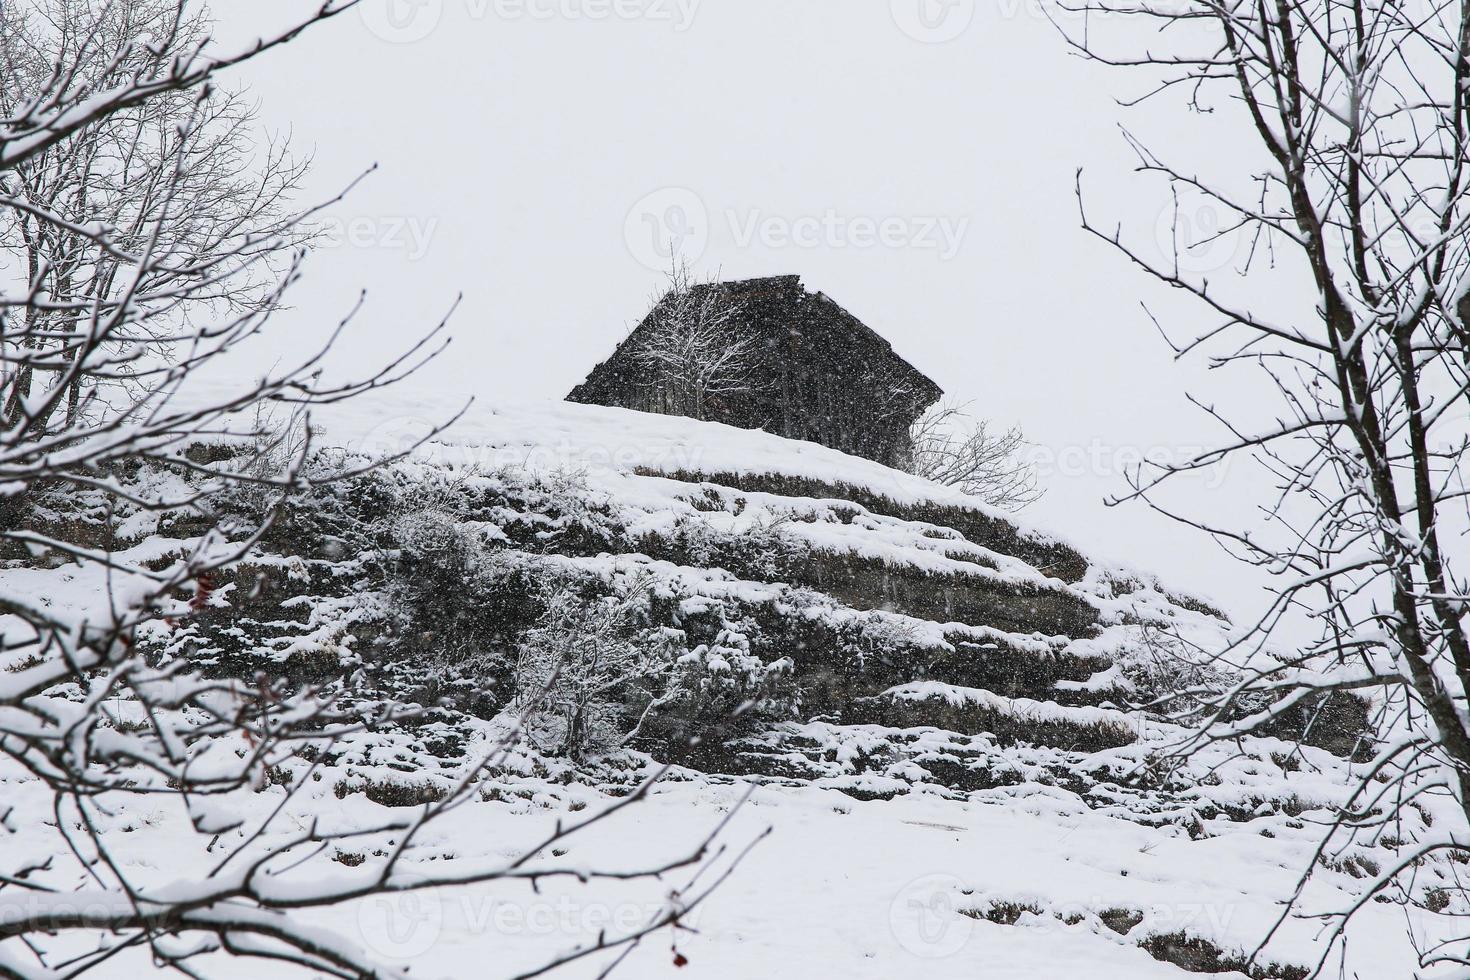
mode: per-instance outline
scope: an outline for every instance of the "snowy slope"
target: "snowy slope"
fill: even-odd
[[[512,465],[541,473],[567,467],[588,473],[594,482],[627,503],[660,506],[669,499],[669,486],[636,478],[641,474],[732,476],[772,475],[865,491],[900,505],[950,505],[1014,525],[1023,537],[1066,547],[1069,543],[1010,515],[1004,515],[955,490],[859,457],[849,456],[820,445],[715,423],[565,402],[498,402],[488,398],[468,402],[424,392],[400,393],[391,390],[376,398],[323,408],[314,419],[330,442],[375,454],[397,452],[418,444],[412,456],[448,465],[473,465],[486,472]]]
[[[686,760],[649,801],[576,841],[566,859],[612,854],[633,863],[680,852],[726,815],[748,785],[757,786],[725,837],[735,847],[774,829],[676,940],[690,965],[677,969],[668,942],[649,940],[622,967],[630,977],[1181,978],[1194,975],[1149,953],[1191,937],[1232,956],[1265,936],[1315,846],[1324,808],[1341,799],[1350,762],[1326,751],[1263,738],[1206,757],[1174,779],[1133,786],[1123,778],[1179,733],[1155,716],[1128,709],[1152,631],[1164,628],[1206,650],[1224,644],[1230,627],[1204,604],[925,481],[817,446],[689,420],[567,404],[478,405],[392,470],[407,487],[447,482],[475,500],[470,530],[519,563],[607,582],[642,574],[687,618],[716,613],[750,625],[741,651],[762,662],[789,661],[799,695],[789,713],[743,735],[720,757]],[[508,976],[656,908],[678,882],[580,887],[543,882],[540,891],[476,887],[360,903],[312,918],[420,977]],[[526,750],[517,775],[500,774],[414,851],[413,859],[443,865],[507,857],[566,814],[606,806],[650,765],[635,753],[624,767],[576,773]],[[336,563],[278,541],[251,558],[251,572],[292,583],[292,607],[309,612],[245,643],[248,662],[287,672],[305,664],[362,665],[373,605]],[[365,734],[314,772],[315,782],[288,802],[274,834],[311,820],[384,810],[368,788],[392,780],[433,787],[450,781],[463,758],[434,752],[421,732]],[[340,409],[316,419],[325,442],[375,454],[398,452],[424,437],[455,408],[415,394]],[[106,832],[116,852],[161,882],[191,875],[190,832],[179,813],[119,813]],[[1344,977],[1403,978],[1412,959],[1400,906],[1374,906],[1354,925]],[[22,829],[13,846],[42,848],[49,801],[26,775],[0,767],[0,783]],[[83,606],[102,590],[65,569],[6,568],[0,584]],[[1290,976],[1322,955],[1316,924],[1290,920],[1261,959],[1283,967],[1257,976]],[[1343,855],[1308,887],[1307,908],[1340,905],[1367,861],[1388,860],[1385,853]],[[434,736],[472,748],[502,731],[503,720],[459,715]],[[275,783],[232,803],[262,821],[286,793]],[[229,593],[220,595],[213,630],[190,638],[244,635]],[[166,528],[136,526],[134,549],[151,556],[178,546]],[[256,967],[212,961],[207,976],[256,976]],[[139,976],[147,962],[120,956],[104,976]],[[1442,928],[1431,913],[1415,910],[1414,929],[1430,937]],[[780,542],[781,555],[740,556],[749,542]],[[575,967],[569,976],[596,976],[603,961]]]
[[[1100,815],[1043,790],[1001,805],[917,796],[866,803],[814,788],[761,789],[741,810],[727,833],[732,845],[745,843],[769,827],[774,830],[690,923],[698,932],[677,938],[691,965],[677,970],[662,935],[634,953],[621,976],[670,977],[891,980],[902,977],[1070,980],[1184,980],[1195,975],[1154,959],[1137,945],[1143,934],[1187,932],[1246,948],[1268,928],[1278,900],[1288,894],[1311,835],[1262,837],[1259,827],[1200,841]],[[641,922],[667,897],[657,885],[576,887],[547,881],[536,894],[529,887],[467,888],[367,902],[308,917],[423,977],[511,976],[553,952],[593,940],[604,925]],[[737,787],[696,781],[670,784],[626,818],[599,828],[566,855],[615,853],[628,862],[682,853],[738,799]],[[568,803],[605,804],[591,789],[547,786],[530,801],[480,802],[463,809],[421,847],[423,861],[464,861],[513,854],[568,814]],[[1355,927],[1347,977],[1408,978],[1403,965],[1412,956],[1397,908],[1376,907]],[[187,832],[164,823],[139,861],[165,878],[190,871],[171,859],[170,835]],[[1315,927],[1295,922],[1270,949],[1276,960],[1311,962]],[[1007,926],[961,914],[996,900],[1030,904],[1039,910]],[[324,789],[302,809],[342,815],[377,806],[358,796],[340,800]],[[1098,913],[1134,909],[1141,919],[1127,938],[1103,924]],[[123,854],[151,814],[138,814],[109,834]],[[208,977],[260,977],[258,965],[212,964]],[[146,973],[146,963],[121,961],[103,975],[128,978]],[[261,812],[278,801],[281,789],[255,797]],[[1342,898],[1319,886],[1309,897],[1318,903]],[[595,977],[601,965],[584,965],[566,975]]]

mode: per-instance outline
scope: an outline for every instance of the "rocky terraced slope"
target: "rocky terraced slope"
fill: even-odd
[[[658,678],[642,673],[599,710],[628,747],[705,772],[813,782],[881,798],[921,785],[959,795],[1045,778],[1100,800],[1156,791],[1123,784],[1147,751],[1171,735],[1166,719],[1134,707],[1209,669],[1203,661],[1224,643],[1228,625],[1219,611],[1144,574],[1094,562],[1075,547],[941,486],[821,447],[716,425],[610,409],[557,405],[481,411],[384,470],[350,480],[287,509],[256,554],[216,587],[205,615],[155,642],[226,672],[267,670],[314,683],[361,684],[363,696],[408,697],[453,713],[489,719],[516,706],[518,659],[529,635],[544,629],[556,595],[572,594],[583,608],[621,603],[620,631],[663,664]],[[327,429],[353,453],[374,454],[408,443],[427,422],[409,418],[337,421]],[[1363,731],[1362,704],[1345,697],[1310,729],[1313,743],[1347,756]],[[173,523],[126,529],[144,548],[184,548],[193,526],[182,513]],[[223,444],[191,449],[202,460],[232,451]],[[321,465],[340,465],[344,455],[332,450]]]
[[[1309,746],[1288,738],[1248,738],[1170,767],[1155,758],[1181,731],[1148,705],[1162,692],[1229,681],[1207,663],[1231,628],[1219,611],[1144,574],[1093,560],[1077,547],[933,484],[816,446],[698,422],[579,405],[473,409],[456,427],[386,466],[289,504],[250,555],[193,597],[199,615],[137,637],[145,650],[235,676],[283,676],[372,706],[389,700],[421,707],[411,720],[343,740],[326,758],[302,759],[323,798],[379,807],[413,806],[442,796],[464,761],[511,726],[525,725],[522,747],[486,772],[477,799],[515,812],[629,790],[662,764],[698,799],[706,787],[753,781],[794,798],[830,789],[839,816],[858,806],[1002,806],[1045,822],[1149,838],[1140,854],[1165,842],[1256,841],[1310,856],[1315,822],[1343,797],[1346,769],[1364,748],[1366,707],[1351,697],[1311,707]],[[1086,921],[1154,960],[1200,971],[1241,967],[1251,976],[1298,976],[1309,942],[1276,967],[1245,964],[1238,954],[1261,917],[1183,928],[1131,906],[1091,901],[1080,920],[1054,894],[1008,885],[955,891],[953,904],[987,926]],[[76,493],[36,497],[29,521],[92,529],[97,541],[161,568],[196,544],[202,516],[189,508],[159,517],[103,511]],[[412,445],[431,423],[390,407],[384,415],[324,419],[327,448],[313,465],[337,469]],[[8,589],[83,593],[108,587],[31,555],[3,555]],[[1326,874],[1348,881],[1386,863],[1393,840],[1326,857]],[[576,650],[577,696],[536,655]],[[257,514],[267,502],[243,491],[211,500],[214,511]],[[525,695],[539,684],[574,706],[554,718]],[[225,439],[186,450],[204,467],[238,450]],[[141,484],[178,477],[123,467],[115,477]],[[1425,889],[1449,872],[1426,867]]]

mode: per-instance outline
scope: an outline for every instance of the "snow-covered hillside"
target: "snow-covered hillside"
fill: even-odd
[[[444,795],[467,762],[506,732],[525,653],[549,634],[547,586],[635,609],[640,637],[657,636],[668,657],[597,706],[597,721],[627,744],[599,743],[576,764],[533,737],[479,777],[472,800],[435,825],[408,856],[438,870],[508,859],[562,820],[612,805],[664,761],[674,767],[647,800],[537,860],[574,868],[593,857],[640,865],[677,856],[734,811],[722,838],[734,851],[771,830],[678,934],[646,940],[622,966],[628,976],[1179,978],[1237,967],[1268,931],[1318,843],[1324,807],[1341,800],[1363,713],[1350,698],[1307,741],[1256,738],[1208,751],[1173,773],[1147,763],[1180,733],[1159,716],[1134,709],[1225,642],[1230,627],[1209,604],[919,479],[812,445],[685,419],[562,404],[471,407],[457,423],[388,468],[301,504],[202,600],[196,617],[139,638],[155,651],[244,677],[256,672],[434,707],[428,720],[349,736],[326,755],[282,760],[263,784],[229,802],[266,839],[321,821],[407,809]],[[510,976],[658,907],[678,883],[600,881],[586,888],[553,878],[373,898],[311,919],[418,977]],[[319,419],[324,443],[375,455],[411,447],[450,412],[429,400],[389,399]],[[115,853],[161,883],[197,874],[186,817],[161,806],[155,813],[119,812],[105,833]],[[1401,906],[1376,905],[1353,925],[1344,976],[1396,977],[1411,958]],[[81,609],[110,585],[28,557],[7,562],[0,585]],[[1402,841],[1324,856],[1303,907],[1334,907]],[[1249,970],[1252,977],[1298,977],[1324,953],[1315,923],[1291,919]],[[43,848],[50,799],[27,773],[0,771],[17,847]],[[190,545],[191,523],[119,519],[123,544],[157,562]],[[257,967],[207,959],[207,975],[252,977]],[[327,855],[341,869],[371,868],[373,850]],[[48,520],[85,521],[86,500],[57,507]],[[109,975],[135,976],[143,954],[123,953]],[[608,959],[574,965],[570,975],[596,976]],[[1435,915],[1418,910],[1413,928],[1434,935]],[[1446,870],[1426,865],[1422,888],[1432,890]],[[129,704],[111,708],[126,731]]]

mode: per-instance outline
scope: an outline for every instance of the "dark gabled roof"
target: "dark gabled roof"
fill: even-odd
[[[694,288],[703,290],[716,288],[738,297],[749,298],[795,293],[831,308],[836,320],[908,370],[926,406],[938,400],[944,391],[932,380],[895,351],[889,341],[823,292],[807,292],[799,274],[774,276],[710,283],[697,284]],[[609,358],[595,366],[584,381],[576,387],[568,397],[577,400],[596,376],[649,321],[653,315],[652,310],[619,344]]]
[[[943,389],[936,383],[895,351],[889,341],[823,292],[819,291],[812,295],[820,302],[830,305],[839,315],[842,320],[854,330],[882,347],[896,360],[909,369],[917,381],[922,383],[926,390],[920,393],[929,396],[928,401],[931,404],[943,395]]]

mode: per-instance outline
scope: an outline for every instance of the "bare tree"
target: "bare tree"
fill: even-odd
[[[305,171],[305,163],[292,160],[284,145],[267,141],[258,153],[254,110],[240,94],[216,91],[203,103],[193,91],[179,90],[119,110],[17,164],[0,184],[12,204],[0,229],[0,253],[13,258],[21,292],[46,299],[26,307],[26,332],[53,360],[77,322],[88,310],[114,307],[126,289],[130,302],[148,312],[115,332],[115,345],[134,343],[140,330],[159,338],[191,316],[236,312],[269,304],[277,277],[309,232],[288,204]],[[146,67],[154,55],[130,39],[175,36],[174,48],[197,44],[209,26],[198,11],[180,18],[176,3],[165,0],[134,0],[97,5],[80,0],[32,0],[0,11],[0,112],[22,112],[31,94],[45,85],[55,65],[85,61],[92,46],[120,52],[97,82],[117,84]],[[75,373],[65,392],[65,422],[70,422],[82,406],[83,388],[123,384],[130,371],[121,362],[113,373]],[[33,392],[39,351],[20,370],[2,412],[12,426]],[[135,283],[128,256],[145,247],[161,258]],[[45,431],[62,407],[58,398],[29,421],[32,429]],[[109,229],[105,237],[88,233],[98,225]]]
[[[1466,911],[1464,886],[1453,876],[1440,895],[1428,896],[1420,865],[1449,856],[1464,861],[1470,802],[1470,644],[1466,572],[1453,566],[1467,526],[1464,474],[1470,389],[1467,225],[1470,213],[1470,4],[1356,0],[1086,0],[1056,8],[1056,19],[1075,48],[1094,60],[1143,73],[1142,102],[1177,98],[1179,108],[1208,112],[1219,139],[1195,162],[1167,161],[1134,138],[1140,170],[1173,189],[1166,257],[1083,214],[1083,224],[1154,278],[1195,298],[1215,321],[1170,341],[1179,356],[1203,357],[1245,394],[1195,401],[1225,428],[1219,447],[1180,465],[1136,473],[1133,494],[1211,535],[1239,558],[1275,576],[1274,601],[1220,658],[1241,672],[1232,689],[1204,697],[1196,735],[1177,748],[1181,754],[1322,706],[1347,691],[1370,694],[1382,733],[1313,862],[1360,841],[1404,840],[1397,856],[1340,908],[1321,915],[1329,937],[1321,969],[1356,911],[1373,900],[1425,904],[1437,911]],[[1261,466],[1276,488],[1261,504],[1265,525],[1235,526],[1172,506],[1160,493],[1172,478],[1234,461]],[[1296,612],[1314,622],[1316,641],[1286,652],[1273,645],[1284,618]],[[1237,265],[1209,278],[1191,258],[1224,238]],[[1470,963],[1463,937],[1422,949],[1422,964]],[[1180,216],[1202,208],[1224,216],[1208,239],[1190,241]],[[1250,148],[1249,173],[1211,173],[1226,146]],[[1254,410],[1263,390],[1275,398],[1267,416]],[[1431,822],[1424,808],[1455,816]]]
[[[540,849],[617,814],[643,797],[647,785],[611,808],[564,825],[519,859],[402,874],[424,829],[470,800],[475,780],[509,748],[502,743],[466,765],[440,800],[378,819],[298,823],[282,815],[321,764],[313,761],[273,811],[240,805],[277,765],[294,756],[320,760],[342,736],[404,716],[395,704],[355,703],[344,684],[299,689],[282,677],[215,677],[141,642],[220,601],[216,577],[255,549],[288,495],[352,473],[313,456],[311,409],[368,393],[408,375],[443,346],[436,328],[375,371],[330,381],[322,362],[353,318],[350,313],[322,344],[258,376],[230,370],[243,346],[265,333],[299,272],[308,213],[286,206],[294,169],[269,152],[260,170],[243,168],[231,126],[245,121],[211,79],[350,7],[352,1],[323,3],[282,31],[233,54],[219,54],[199,9],[183,1],[123,0],[100,5],[38,0],[3,6],[0,43],[17,76],[0,80],[0,213],[24,270],[0,289],[0,487],[5,495],[0,550],[56,557],[97,588],[67,600],[6,585],[0,592],[6,671],[0,673],[0,766],[21,770],[51,798],[47,823],[18,826],[15,797],[0,800],[0,834],[46,837],[50,848],[0,846],[0,978],[74,977],[138,949],[159,968],[198,977],[212,955],[244,956],[342,978],[403,975],[374,961],[360,946],[301,921],[300,913],[373,895],[492,881],[650,877],[715,861],[711,836],[669,859],[606,871],[545,861]],[[537,973],[603,950],[631,947],[653,930],[674,925],[721,880],[718,874],[678,893],[642,926],[554,956]],[[193,531],[178,553],[151,560],[116,546],[119,522],[130,516],[186,516]],[[25,505],[40,491],[98,497],[98,524],[44,520]],[[259,518],[220,520],[211,501],[244,486],[263,500]],[[145,807],[153,815],[124,846],[104,830],[112,815]],[[149,848],[168,850],[189,879],[160,880],[145,873]],[[366,847],[375,854],[349,873],[330,860],[336,845]],[[234,437],[242,448],[223,457],[191,451],[200,443]],[[120,727],[104,705],[129,704],[132,723]],[[166,478],[129,480],[143,470]]]
[[[956,487],[998,508],[1014,512],[1022,510],[1043,496],[1035,466],[1022,458],[1021,454],[1028,444],[1021,429],[1015,427],[1000,433],[993,433],[987,420],[974,420],[967,410],[967,406],[941,403],[917,419],[910,428],[912,451],[909,469],[915,474],[938,483]]]
[[[712,405],[723,399],[751,394],[764,385],[757,371],[759,364],[759,339],[738,329],[746,315],[745,305],[716,278],[704,282],[696,281],[687,265],[676,263],[670,271],[668,290],[657,300],[648,320],[638,329],[630,354],[664,398],[663,411],[703,421]]]

